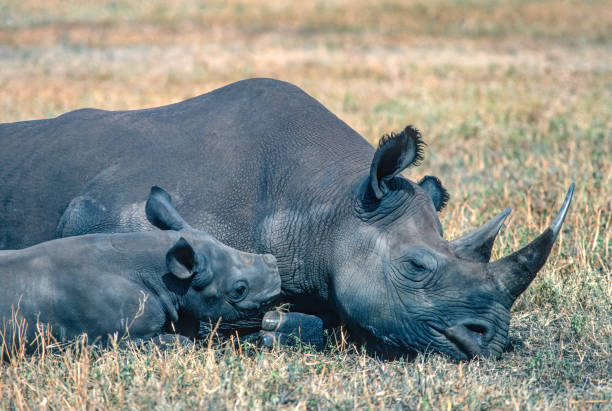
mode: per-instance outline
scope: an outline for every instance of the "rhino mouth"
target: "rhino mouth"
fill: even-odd
[[[464,323],[459,323],[452,326],[444,327],[433,327],[439,338],[443,342],[436,349],[441,352],[445,353],[459,360],[469,360],[477,356],[488,358],[499,358],[502,354],[507,345],[507,340],[505,344],[503,336],[498,332],[493,331],[492,327],[488,327],[485,322],[477,321],[472,321]]]
[[[246,300],[236,304],[232,304],[235,311],[235,319],[248,318],[260,314],[274,305],[279,300],[281,291],[280,286],[277,286],[271,291],[262,292],[263,297],[259,298],[255,298],[252,300]],[[224,319],[229,320],[229,317]]]
[[[457,325],[456,326],[448,327],[442,331],[442,333],[448,342],[449,342],[468,359],[483,353],[484,345],[484,332],[479,327],[475,329],[471,329],[465,326]]]
[[[258,308],[258,311],[265,310],[272,307],[279,299],[280,298],[281,290],[279,286],[278,289],[274,292],[272,296],[261,302]]]

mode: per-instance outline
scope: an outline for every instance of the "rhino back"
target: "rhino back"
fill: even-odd
[[[3,285],[0,289],[0,319],[5,322],[15,318],[27,321],[27,339],[33,339],[37,322],[51,325],[54,337],[64,341],[85,332],[92,336],[105,336],[116,331],[122,332],[129,325],[132,334],[147,337],[159,333],[165,321],[165,312],[157,297],[142,283],[141,276],[154,274],[163,264],[163,253],[156,252],[161,255],[158,262],[146,256],[151,252],[135,253],[120,245],[134,243],[135,234],[121,235],[91,235],[55,240],[21,250],[6,251],[0,252],[0,277]],[[159,247],[159,241],[140,237],[139,249],[144,249],[146,245]],[[141,308],[145,308],[135,321],[136,315]]]
[[[367,171],[373,152],[372,147],[353,130],[312,98],[295,86],[275,80],[253,79],[231,84],[201,96],[172,105],[146,110],[110,112],[90,109],[74,111],[53,119],[0,125],[0,143],[3,147],[0,156],[2,201],[0,205],[0,248],[19,248],[53,238],[58,220],[71,200],[82,194],[99,202],[102,208],[114,216],[116,222],[100,231],[122,231],[121,217],[139,213],[151,185],[161,185],[171,193],[181,213],[194,227],[206,230],[231,246],[254,252],[266,252],[258,241],[257,226],[274,210],[299,207],[299,201],[326,186],[342,185],[356,172]]]

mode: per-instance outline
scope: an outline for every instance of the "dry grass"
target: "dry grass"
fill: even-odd
[[[112,109],[148,107],[178,101],[245,77],[270,76],[299,84],[372,142],[381,134],[411,123],[421,128],[429,144],[424,165],[409,172],[412,179],[428,173],[438,175],[453,195],[441,218],[449,239],[480,223],[508,205],[514,206],[514,217],[497,242],[496,257],[525,243],[549,222],[569,184],[576,181],[576,195],[558,245],[531,288],[517,301],[511,326],[512,349],[498,361],[479,360],[458,364],[438,355],[422,355],[414,362],[383,362],[366,356],[345,341],[332,338],[326,351],[316,353],[304,348],[263,351],[245,344],[237,347],[221,344],[169,351],[126,349],[102,351],[83,347],[15,361],[0,367],[0,408],[168,408],[209,407],[303,408],[402,407],[425,409],[476,408],[608,408],[612,406],[612,266],[611,262],[612,188],[612,8],[607,1],[517,1],[439,0],[404,3],[364,1],[287,2],[246,0],[200,4],[194,1],[2,1],[0,5],[0,122],[52,116],[84,106]]]

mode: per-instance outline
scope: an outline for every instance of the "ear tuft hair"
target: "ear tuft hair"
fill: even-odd
[[[392,132],[388,134],[384,134],[379,141],[378,148],[380,149],[398,138],[398,142],[403,142],[408,139],[413,139],[415,146],[415,152],[414,159],[410,165],[413,166],[419,166],[424,158],[424,149],[427,144],[425,143],[419,130],[411,125],[407,125],[404,130],[399,133]]]
[[[441,182],[438,177],[434,176],[425,176],[419,181],[418,185],[425,191],[429,194],[432,199],[437,212],[438,211],[442,210],[446,205],[450,197],[447,191],[443,186]]]
[[[390,190],[390,183],[399,173],[409,167],[420,164],[423,158],[423,152],[425,144],[422,139],[421,133],[413,126],[407,126],[402,132],[383,135],[379,142],[379,146],[374,155],[370,169],[369,184],[370,182],[371,193],[376,200],[381,200]]]

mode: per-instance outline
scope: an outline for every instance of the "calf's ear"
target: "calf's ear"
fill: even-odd
[[[370,170],[370,186],[376,199],[380,200],[389,190],[388,184],[391,179],[408,167],[412,165],[418,165],[422,159],[424,142],[419,131],[414,127],[409,125],[400,133],[391,133],[382,137],[372,162]]]
[[[146,217],[151,224],[163,230],[173,230],[190,229],[191,227],[184,220],[173,206],[170,195],[163,189],[157,186],[152,186],[145,208]]]
[[[188,241],[181,237],[167,253],[166,256],[166,262],[168,270],[179,279],[186,279],[197,273],[198,261],[198,257],[195,251]]]
[[[447,204],[449,197],[448,193],[442,185],[441,181],[437,177],[433,176],[425,176],[418,184],[424,191],[428,193],[432,200],[434,204],[435,208],[438,212]]]

